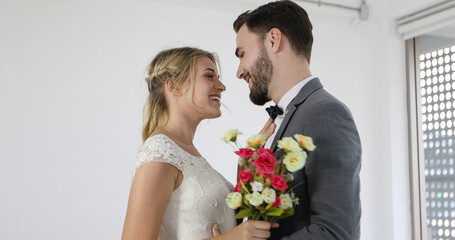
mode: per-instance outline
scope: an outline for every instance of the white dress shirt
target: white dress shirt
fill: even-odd
[[[270,148],[274,139],[279,128],[288,111],[288,108],[290,103],[297,95],[304,86],[305,85],[310,81],[315,78],[317,77],[313,76],[310,76],[297,84],[286,93],[283,96],[280,100],[278,104],[279,107],[283,109],[284,113],[282,115],[278,115],[274,121],[274,122],[276,126],[274,133],[270,136],[266,142],[265,147],[266,148]]]

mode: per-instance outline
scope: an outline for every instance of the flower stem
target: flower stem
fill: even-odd
[[[245,189],[245,190],[249,195],[250,193],[242,181],[240,181],[243,189]]]
[[[230,143],[232,142],[229,142],[229,146],[230,146],[236,151],[240,150],[238,149],[240,148],[237,148]],[[236,142],[235,141],[235,143],[236,143]],[[237,147],[237,144],[236,145]]]
[[[301,181],[301,182],[297,184],[291,188],[287,191],[285,192],[290,192],[291,191],[295,188],[304,183],[304,181]]]

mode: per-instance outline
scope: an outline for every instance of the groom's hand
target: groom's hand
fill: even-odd
[[[267,139],[274,133],[276,125],[275,124],[272,118],[269,118],[267,122],[265,124],[263,128],[260,132],[259,134],[262,134]]]
[[[263,128],[259,133],[260,134],[262,134],[265,138],[266,140],[274,133],[276,126],[273,119],[271,118],[269,118],[267,122],[265,124]],[[244,166],[238,165],[237,168],[237,176],[241,170],[244,170]],[[238,178],[237,177],[237,182],[238,182]]]

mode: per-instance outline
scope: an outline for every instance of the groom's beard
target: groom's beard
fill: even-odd
[[[271,61],[268,56],[264,47],[262,46],[259,57],[258,58],[253,65],[249,73],[252,78],[250,81],[253,80],[252,87],[250,90],[250,99],[254,104],[259,105],[263,105],[267,102],[271,100],[268,96],[268,88],[270,84],[273,71],[273,66]]]

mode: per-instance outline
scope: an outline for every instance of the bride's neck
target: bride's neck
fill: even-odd
[[[168,122],[162,127],[156,129],[157,132],[162,133],[166,135],[175,141],[185,145],[193,145],[193,141],[195,133],[198,123],[193,122],[188,119],[182,118],[174,118],[170,117]]]

